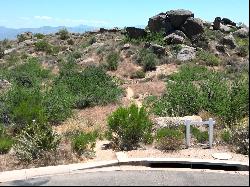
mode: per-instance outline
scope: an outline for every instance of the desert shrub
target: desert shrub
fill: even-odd
[[[17,35],[18,42],[20,43],[26,40],[26,37],[22,34],[18,34],[20,35]]]
[[[248,155],[249,153],[249,119],[247,118],[243,120],[242,120],[233,127],[232,126],[232,130],[231,143],[235,146],[235,150],[240,153],[243,154]]]
[[[240,120],[248,116],[249,116],[249,79],[248,75],[246,78],[243,74],[240,74],[233,80],[230,86],[230,99],[229,103],[230,105],[229,109],[227,113],[223,114],[224,118],[225,121],[229,124],[233,124],[239,120]]]
[[[74,45],[74,40],[72,39],[68,39],[70,40],[67,40],[68,45]]]
[[[200,60],[204,61],[207,66],[218,66],[220,63],[220,59],[213,54],[209,52],[202,50],[201,50],[197,52],[197,58]]]
[[[154,112],[158,115],[165,116],[163,115],[178,116],[192,115],[199,112],[202,106],[202,102],[200,93],[199,92],[197,87],[191,82],[183,82],[177,81],[179,82],[168,82],[167,87],[167,92],[159,101],[155,103]]]
[[[224,128],[220,135],[221,138],[223,142],[228,143],[230,143],[231,139],[231,130],[226,128],[225,130]]]
[[[191,132],[192,134],[199,143],[203,143],[207,141],[208,141],[209,137],[208,132],[206,131],[203,132],[196,127],[192,126],[191,127]]]
[[[38,51],[42,51],[50,53],[52,50],[51,46],[47,41],[43,40],[36,42],[35,45],[35,50]]]
[[[85,154],[85,155],[90,153],[88,152],[93,152],[94,149],[96,144],[96,140],[98,136],[97,132],[85,133],[82,132],[78,134],[73,136],[71,142],[73,151],[80,155]]]
[[[38,39],[42,39],[46,36],[45,35],[40,33],[36,33],[35,35],[34,33],[34,37],[36,37]]]
[[[237,50],[237,54],[240,56],[245,57],[249,54],[249,38],[245,38],[235,37],[236,42],[238,46]]]
[[[8,114],[12,122],[14,122],[17,126],[17,128],[21,128],[26,124],[30,124],[34,119],[38,122],[43,122],[47,121],[45,114],[44,108],[42,105],[42,101],[43,97],[42,94],[38,88],[31,89],[19,87],[20,86],[14,86],[8,93],[6,101],[6,103]]]
[[[113,71],[117,70],[118,66],[119,58],[119,54],[116,52],[113,52],[109,53],[106,59],[107,65],[107,69],[111,71]]]
[[[43,101],[42,100],[44,108],[45,112],[45,113],[48,119],[48,121],[56,124],[61,122],[70,117],[72,113],[72,109],[74,101],[74,97],[70,92],[65,85],[59,85],[54,85],[51,89],[46,91]]]
[[[108,117],[108,131],[110,135],[110,139],[114,145],[114,147],[120,150],[131,150],[137,148],[140,142],[148,142],[152,140],[151,133],[152,125],[151,121],[150,121],[147,113],[144,108],[139,108],[134,104],[127,108],[120,107]]]
[[[90,46],[95,43],[96,43],[96,39],[93,35],[92,37],[90,37],[85,41],[84,42],[81,46],[82,48],[86,48]]]
[[[153,111],[155,114],[163,116],[168,115],[174,115],[182,116],[198,114],[198,112],[203,110],[207,111],[213,115],[220,118],[222,123],[227,126],[233,125],[236,121],[248,116],[249,112],[248,108],[249,106],[248,102],[249,98],[248,87],[249,82],[248,75],[242,74],[238,74],[231,78],[227,74],[210,70],[204,67],[184,65],[179,72],[168,77],[170,80],[167,81],[167,92],[158,100],[160,101],[154,103]]]
[[[97,40],[96,39],[94,36],[90,37],[88,40],[88,44],[91,45],[95,43],[96,43]]]
[[[11,148],[13,144],[13,140],[9,137],[3,136],[1,137],[0,135],[0,154],[4,154],[8,153]]]
[[[98,67],[93,67],[91,66],[86,68],[83,72],[74,72],[74,69],[70,74],[68,71],[66,76],[60,76],[57,82],[60,82],[67,85],[68,89],[72,92],[72,94],[76,96],[76,104],[77,108],[84,108],[90,106],[101,105],[105,105],[111,102],[114,102],[118,100],[122,92],[122,91],[113,81],[111,77],[106,74],[104,70]]]
[[[0,58],[1,60],[4,56],[4,51],[3,47],[0,46]]]
[[[147,42],[151,43],[151,42],[156,44],[164,46],[165,45],[164,38],[164,32],[148,32],[146,36],[137,38],[131,38],[127,35],[126,34],[124,39],[123,40],[124,45],[126,43],[131,43],[137,45],[141,45],[139,44]]]
[[[161,128],[163,129],[158,129],[156,134],[156,138],[157,144],[156,144],[158,149],[166,151],[169,150],[179,150],[183,144],[184,135],[182,131],[178,128]]]
[[[211,30],[207,28],[205,28],[205,33],[204,31],[205,36],[211,40],[213,40],[220,41],[223,37],[223,33],[221,31],[217,30]]]
[[[7,57],[6,55],[6,61],[8,66],[13,66],[19,63],[20,62],[20,58],[18,53],[14,51],[15,52],[10,53]]]
[[[249,47],[247,46],[239,46],[237,49],[237,54],[242,57],[246,57],[248,55],[249,51]]]
[[[8,153],[8,152],[11,148],[13,144],[13,139],[8,136],[5,131],[5,127],[1,124],[0,125],[0,154],[4,154]]]
[[[49,70],[43,69],[39,63],[38,59],[34,58],[31,58],[26,61],[28,62],[17,66],[13,69],[9,70],[7,74],[7,79],[16,84],[20,86],[27,87],[33,87],[41,83],[41,81],[49,78]]]
[[[82,56],[81,52],[77,51],[73,51],[75,52],[71,52],[73,53],[71,54],[73,58],[78,59],[82,57]]]
[[[132,79],[140,79],[145,78],[145,74],[146,75],[144,71],[139,70],[133,73],[132,74],[130,77]]]
[[[61,29],[58,33],[61,40],[67,40],[70,36],[69,35],[69,31],[68,33],[67,29]]]
[[[144,71],[148,71],[155,70],[156,68],[157,62],[158,64],[157,57],[151,50],[145,49],[143,49],[139,51],[137,62],[139,65],[143,66]]]
[[[32,123],[32,124],[27,125],[16,139],[16,142],[13,147],[18,158],[18,159],[29,162],[33,160],[38,159],[43,157],[43,153],[47,151],[55,151],[59,145],[60,139],[58,135],[54,133],[51,126],[47,124]]]

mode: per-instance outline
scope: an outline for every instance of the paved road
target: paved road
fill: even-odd
[[[102,172],[86,173],[66,175],[59,175],[57,176],[40,178],[23,181],[17,181],[8,183],[4,183],[0,184],[0,185],[13,186],[56,186],[54,185],[61,186],[116,186],[120,185],[135,186],[133,185],[142,186],[197,186],[201,185],[210,186],[249,186],[249,176],[247,175],[230,174],[224,173],[213,173],[182,171],[152,171],[118,171]]]

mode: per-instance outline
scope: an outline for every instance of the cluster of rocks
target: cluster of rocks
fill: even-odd
[[[178,31],[182,31],[187,37],[191,38],[196,35],[204,32],[204,28],[203,21],[198,18],[194,18],[194,13],[188,10],[179,9],[177,10],[172,10],[168,11],[165,13],[161,13],[155,16],[150,18],[148,23],[148,27],[151,32],[158,32],[162,31],[166,33],[167,35],[178,30]],[[183,34],[179,34],[177,33],[178,36],[183,37]]]
[[[168,11],[165,13],[161,13],[157,15],[150,18],[148,22],[148,26],[147,26],[150,32],[162,32],[167,36],[164,40],[168,43],[176,44],[180,44],[183,43],[186,38],[191,38],[204,32],[204,27],[203,22],[202,20],[198,18],[194,18],[194,14],[190,11],[181,9],[177,9],[179,10],[174,10]],[[127,33],[129,37],[134,38],[144,37],[147,33],[148,32],[144,29],[132,27],[127,27],[126,29],[126,33]]]

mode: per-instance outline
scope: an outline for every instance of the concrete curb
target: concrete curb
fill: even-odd
[[[148,166],[155,163],[162,164],[174,163],[179,164],[190,164],[192,167],[192,164],[215,165],[228,166],[232,166],[242,168],[249,171],[249,163],[240,162],[234,161],[208,160],[197,159],[181,158],[126,158],[125,154],[121,152],[117,152],[117,160],[106,161],[87,163],[83,163],[66,165],[52,166],[37,168],[26,169],[10,171],[2,172],[0,174],[0,182],[8,182],[18,180],[25,180],[33,178],[63,174],[72,174],[78,171],[107,167],[123,165],[135,165]]]
[[[65,165],[51,166],[45,167],[26,169],[18,170],[2,172],[0,174],[0,183],[3,182],[7,182],[17,180],[27,180],[27,179],[53,175],[66,174],[74,173],[76,171],[88,169],[99,168],[105,167],[118,165],[118,160],[113,160],[109,161],[105,161],[89,163],[84,163]]]

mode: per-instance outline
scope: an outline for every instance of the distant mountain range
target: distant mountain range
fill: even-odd
[[[85,25],[78,25],[80,26],[72,27],[59,26],[57,27],[45,26],[38,28],[22,28],[16,29],[0,26],[0,40],[7,39],[16,39],[16,36],[21,33],[26,32],[38,33],[49,34],[55,33],[64,28],[66,28],[69,32],[80,33],[84,33],[88,31],[93,31],[98,29],[101,27],[96,27]],[[141,28],[145,28],[145,26],[143,25],[137,25],[134,27]]]
[[[0,26],[0,40],[7,39],[15,39],[18,34],[25,32],[39,33],[48,34],[55,33],[59,31],[61,29],[65,28],[70,32],[79,33],[83,33],[88,31],[92,31],[98,29],[98,27],[89,26],[85,25],[81,25],[74,27],[70,27],[60,26],[56,27],[46,26],[38,28],[22,28],[18,29],[8,28]]]

